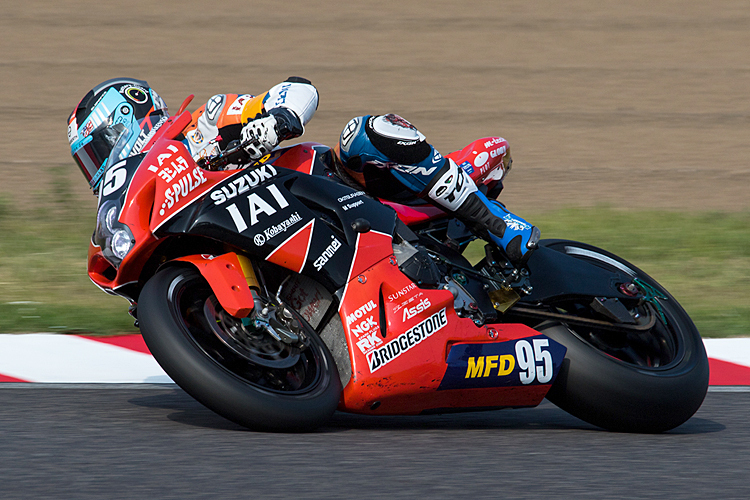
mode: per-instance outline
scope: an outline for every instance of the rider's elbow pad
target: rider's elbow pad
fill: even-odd
[[[264,108],[270,113],[272,109],[281,108],[287,108],[293,111],[296,115],[301,123],[302,127],[309,122],[317,109],[319,97],[317,90],[309,81],[296,77],[292,77],[286,81],[276,85],[268,91],[264,104]]]

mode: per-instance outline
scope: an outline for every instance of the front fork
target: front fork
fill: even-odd
[[[285,323],[294,322],[293,314],[284,306],[269,308],[260,295],[261,288],[251,261],[247,257],[231,252],[220,256],[196,255],[182,257],[176,260],[193,264],[207,281],[222,308],[233,317],[239,319],[249,332],[266,332],[277,341],[298,347],[304,345],[304,336],[296,333]]]

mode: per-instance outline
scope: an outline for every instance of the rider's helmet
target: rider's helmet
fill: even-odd
[[[376,196],[393,201],[403,202],[414,199],[414,192],[420,192],[424,186],[412,186],[410,190],[403,184],[410,181],[410,176],[402,177],[401,183],[393,178],[393,171],[407,173],[431,171],[435,165],[442,166],[442,157],[436,160],[440,164],[432,162],[433,157],[438,154],[426,140],[425,136],[417,130],[415,126],[397,114],[387,114],[378,116],[366,116],[354,118],[343,129],[336,150],[340,162],[337,166],[344,174]],[[428,163],[428,170],[419,168],[426,159]]]
[[[71,114],[68,121],[68,136],[72,155],[92,188],[96,190],[102,176],[108,165],[136,154],[146,145],[158,128],[166,122],[169,115],[165,103],[154,90],[150,88],[147,82],[128,78],[116,78],[101,83],[87,93]]]

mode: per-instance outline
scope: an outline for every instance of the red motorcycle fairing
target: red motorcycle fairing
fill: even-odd
[[[92,280],[104,290],[115,290],[133,300],[137,291],[123,290],[123,285],[138,284],[145,266],[158,247],[172,236],[187,235],[204,236],[244,249],[255,257],[319,279],[332,291],[344,286],[357,236],[350,223],[366,215],[374,227],[391,233],[395,223],[395,214],[364,194],[326,178],[299,173],[281,166],[320,164],[319,158],[329,149],[321,145],[303,144],[277,150],[248,169],[224,171],[208,171],[196,166],[184,145],[165,136],[156,142],[147,154],[131,158],[113,167],[107,174],[117,181],[99,202],[116,201],[121,205],[117,222],[128,226],[133,235],[133,247],[118,266],[106,258],[99,246],[92,244],[89,257],[89,270]],[[338,231],[318,219],[320,215],[310,209],[311,205],[323,207],[342,221],[343,225]],[[226,304],[231,310],[237,306]]]
[[[96,284],[111,292],[142,279],[142,270],[164,239],[181,235],[206,236],[252,252],[259,258],[299,273],[327,279],[330,291],[341,287],[340,315],[347,342],[352,375],[341,394],[340,409],[348,411],[385,414],[414,414],[433,409],[520,406],[536,406],[550,389],[565,349],[525,325],[489,325],[480,327],[455,313],[452,293],[439,289],[421,289],[400,271],[392,250],[395,214],[363,193],[310,173],[323,168],[318,158],[328,149],[308,142],[273,152],[253,169],[212,172],[197,167],[183,144],[165,135],[156,141],[146,155],[125,160],[108,171],[100,202],[119,200],[122,207],[116,220],[131,229],[135,243],[118,267],[113,265],[93,242],[89,254],[89,274]],[[239,318],[253,311],[252,297],[236,253],[223,254],[176,256],[175,260],[193,264],[210,284],[223,308]],[[255,192],[266,204],[277,203],[264,212],[265,223],[251,228],[254,215],[247,198]],[[323,207],[342,220],[343,240],[315,213],[306,205]],[[369,231],[355,232],[350,224],[358,218],[367,218],[373,225]],[[259,237],[265,230],[286,220],[290,230]],[[241,179],[249,175],[256,176],[246,182],[253,187],[240,200]],[[445,215],[437,208],[423,220]],[[329,248],[334,240],[347,249]],[[553,368],[546,364],[547,357],[555,361]],[[528,378],[530,373],[542,373],[542,377]]]
[[[105,258],[100,248],[92,242],[89,251],[89,276],[101,288],[114,290],[127,284],[137,282],[144,266],[160,242],[153,233],[160,227],[232,173],[228,172],[211,172],[198,168],[182,143],[162,136],[151,148],[147,154],[129,158],[113,166],[105,174],[105,180],[111,179],[111,183],[102,182],[99,206],[107,199],[119,202],[121,207],[116,222],[126,225],[133,234],[134,245],[117,268]]]
[[[339,310],[348,345],[352,376],[344,388],[339,410],[372,414],[415,414],[432,409],[537,406],[545,396],[556,376],[565,353],[565,348],[528,327],[520,324],[500,324],[477,327],[471,320],[457,316],[453,308],[454,296],[447,290],[420,288],[401,272],[392,251],[391,235],[371,231],[360,235],[348,282],[344,291]],[[527,346],[533,350],[530,358]]]
[[[254,308],[254,299],[250,292],[243,269],[236,253],[228,253],[219,256],[207,255],[193,255],[177,258],[176,261],[187,262],[195,266],[209,284],[221,306],[231,315],[237,317],[246,317]]]

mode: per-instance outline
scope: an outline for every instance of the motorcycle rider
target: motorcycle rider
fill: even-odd
[[[450,213],[463,222],[475,234],[503,248],[512,262],[525,262],[536,247],[540,236],[539,229],[510,212],[500,203],[490,200],[481,192],[468,174],[451,159],[443,157],[410,122],[395,114],[375,116],[367,115],[354,118],[343,128],[337,148],[342,165],[346,173],[371,193],[385,199],[404,198],[404,190],[411,197],[416,196]],[[502,161],[503,176],[509,170],[512,162],[507,146]]]
[[[211,157],[223,150],[234,140],[242,140],[251,159],[258,159],[268,153],[282,141],[298,137],[304,132],[304,126],[312,117],[318,105],[318,93],[314,86],[305,78],[291,77],[258,96],[247,94],[219,94],[210,98],[207,103],[193,113],[193,120],[184,130],[181,138],[195,159]],[[114,163],[139,153],[169,117],[166,105],[159,95],[144,81],[127,78],[116,78],[101,83],[88,92],[70,115],[68,122],[68,136],[72,155],[95,193],[111,156]]]
[[[374,195],[388,199],[394,192],[394,186],[443,209],[464,222],[474,233],[499,245],[513,262],[525,262],[537,244],[540,231],[483,194],[469,176],[452,160],[443,157],[412,124],[396,114],[355,117],[345,127],[340,137],[338,150],[344,171]],[[241,140],[250,159],[256,160],[271,152],[281,141],[300,137],[318,106],[318,92],[308,79],[291,77],[258,96],[247,94],[217,94],[192,114],[193,118],[180,137],[196,160],[213,157],[234,141]],[[147,82],[128,78],[118,78],[103,82],[87,93],[71,114],[68,121],[68,137],[73,157],[95,192],[109,163],[119,161],[139,153],[169,117],[165,103]],[[505,167],[510,168],[510,152],[506,150]]]

